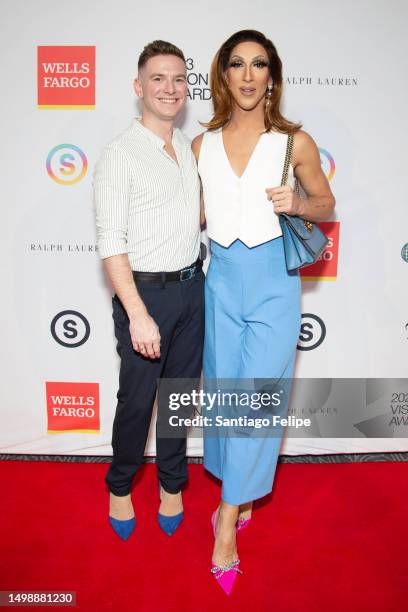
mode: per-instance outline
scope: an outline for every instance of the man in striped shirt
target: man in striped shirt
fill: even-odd
[[[132,480],[142,462],[157,388],[157,378],[200,378],[204,327],[203,288],[204,277],[199,257],[200,243],[200,185],[195,162],[188,139],[172,124],[185,104],[187,95],[186,65],[182,50],[165,41],[155,41],[145,47],[139,58],[138,75],[134,83],[135,92],[142,102],[142,116],[133,120],[131,126],[107,145],[97,163],[94,174],[94,194],[98,248],[107,275],[114,289],[113,312],[118,352],[121,358],[118,399],[112,434],[113,460],[105,478],[110,491],[109,522],[122,539],[127,539],[135,527],[135,515],[130,494]],[[174,438],[157,436],[156,452],[161,501],[158,516],[160,526],[170,536],[183,518],[181,490],[187,479],[186,443],[185,436]]]

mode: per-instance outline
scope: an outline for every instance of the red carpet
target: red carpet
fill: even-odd
[[[394,612],[408,609],[408,578],[407,571],[408,525],[407,465],[403,463],[293,464],[278,465],[273,494],[257,506],[251,526],[239,536],[239,550],[244,576],[239,576],[231,598],[225,596],[209,573],[212,540],[209,518],[218,501],[219,487],[198,465],[190,466],[190,484],[184,495],[185,521],[171,539],[159,530],[156,518],[158,503],[154,464],[145,466],[132,492],[138,525],[130,539],[123,543],[115,534],[107,521],[108,495],[103,480],[108,464],[57,463],[4,461],[0,463],[2,490],[0,590],[71,590],[77,593],[77,609],[85,611],[200,611],[209,610],[299,612]]]

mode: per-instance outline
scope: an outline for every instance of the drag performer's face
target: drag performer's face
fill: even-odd
[[[232,51],[229,60],[229,64],[225,76],[233,99],[236,105],[242,109],[249,111],[261,104],[265,103],[265,95],[268,84],[272,86],[272,80],[270,76],[268,56],[264,47],[255,42],[244,42],[237,45]]]

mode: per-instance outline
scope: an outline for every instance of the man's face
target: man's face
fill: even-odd
[[[186,103],[187,90],[186,67],[182,59],[174,55],[158,55],[149,59],[144,66],[140,69],[138,77],[134,82],[135,94],[143,100],[144,110],[161,120],[173,120]]]

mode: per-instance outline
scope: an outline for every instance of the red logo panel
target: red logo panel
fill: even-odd
[[[38,94],[38,107],[44,109],[67,109],[91,109],[95,108],[95,46],[38,46],[38,68],[37,72]]]
[[[99,383],[65,382],[46,382],[47,409],[48,421],[47,433],[63,433],[68,432],[91,433],[100,433],[100,418]]]
[[[326,221],[324,222],[319,222],[318,225],[323,232],[325,233],[329,240],[328,244],[318,260],[313,264],[301,269],[300,273],[302,280],[336,280],[337,276],[339,241],[340,221]]]

